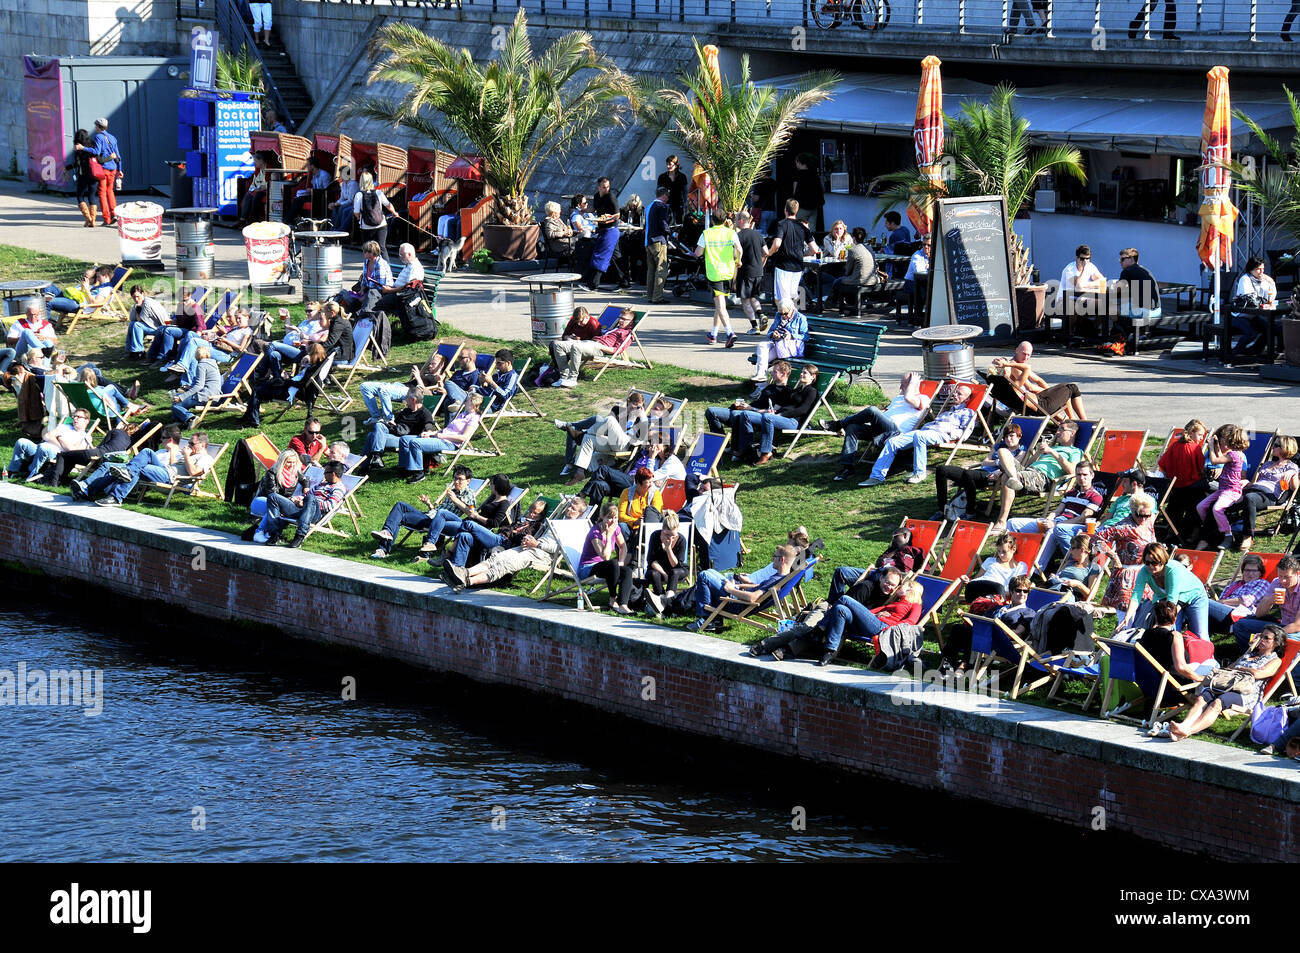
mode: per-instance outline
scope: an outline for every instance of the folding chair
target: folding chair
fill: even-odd
[[[1254,480],[1260,467],[1267,461],[1273,440],[1277,437],[1277,432],[1254,432],[1251,436],[1250,445],[1245,452],[1245,461],[1243,465],[1243,480],[1248,483]]]
[[[490,432],[494,433],[496,429],[504,419],[540,417],[544,416],[525,387],[525,379],[532,362],[531,356],[518,371],[517,381],[513,389],[508,392],[500,407],[485,417],[485,424]],[[517,397],[523,397],[533,409],[526,411],[515,408],[513,405]]]
[[[1260,694],[1259,703],[1265,705],[1284,681],[1288,684],[1290,692],[1294,695],[1297,691],[1293,676],[1297,661],[1300,657],[1300,639],[1288,637],[1278,670],[1266,683]],[[1252,721],[1248,720],[1238,727],[1230,737],[1234,742],[1250,725]]]
[[[468,433],[467,438],[458,448],[450,460],[449,465],[454,466],[462,456],[500,456],[502,452],[491,432],[484,428],[482,418],[480,418],[478,425]],[[473,438],[480,434],[493,446],[491,451],[473,445]]]
[[[790,443],[782,457],[787,460],[792,453],[799,439],[804,435],[823,436],[836,436],[835,432],[814,427],[812,422],[824,413],[832,420],[838,419],[827,397],[843,372],[837,371],[833,374],[819,376],[818,385],[818,398],[796,431],[792,432],[792,438]],[[791,433],[791,431],[778,430],[777,435]]]
[[[730,440],[730,433],[718,434],[708,431],[697,434],[691,450],[685,462],[686,473],[701,478],[705,476],[719,477],[717,467],[725,452]]]
[[[1147,473],[1144,489],[1147,494],[1152,496],[1157,501],[1157,513],[1164,519],[1166,524],[1176,536],[1178,531],[1169,514],[1166,506],[1168,498],[1174,486],[1172,478]]]
[[[225,314],[237,304],[242,294],[239,289],[231,289],[222,294],[215,302],[212,309],[204,317],[202,330],[210,330],[214,328]]]
[[[366,363],[365,356],[367,350],[378,356],[384,368],[388,366],[387,360],[381,355],[374,336],[375,322],[370,316],[366,315],[358,318],[353,328],[354,357],[351,363],[346,364],[336,362],[333,367],[329,382],[337,389],[340,402],[336,409],[345,411],[355,400],[346,392],[357,372],[362,371],[369,373],[380,370],[379,366]],[[340,381],[339,371],[347,371],[346,377]]]
[[[340,512],[346,512],[351,517],[354,527],[354,533],[361,534],[356,514],[347,501],[354,496],[359,487],[367,481],[369,477],[352,474],[344,474],[339,481],[344,488],[344,497],[335,507],[317,521],[309,526],[304,537],[304,541],[317,531],[348,539],[349,534],[332,526],[332,522]],[[318,467],[308,468],[308,474],[318,470],[320,479],[323,480],[323,469]],[[320,480],[312,480],[313,485]]]
[[[1209,586],[1218,568],[1224,554],[1224,550],[1199,550],[1176,548],[1170,555],[1171,561],[1181,556],[1189,557],[1190,563],[1190,570],[1204,585]]]
[[[991,524],[967,520],[960,520],[955,523],[944,560],[938,574],[941,578],[951,581],[956,581],[974,566],[989,534]]]
[[[278,415],[272,423],[277,423],[301,400],[310,418],[316,400],[324,396],[329,403],[325,388],[325,384],[332,370],[335,354],[329,354],[324,361],[307,369],[301,381],[290,383],[285,409]]]
[[[671,479],[666,481],[661,494],[665,510],[676,512],[681,510],[686,504],[686,489],[684,480],[675,480]]]
[[[600,367],[592,381],[597,381],[609,368],[614,366],[638,369],[652,369],[653,365],[639,339],[637,332],[649,313],[645,310],[634,310],[634,318],[631,327],[632,332],[619,348],[612,354],[603,354],[589,362]],[[611,304],[605,308],[600,317],[602,324],[602,332],[607,331],[614,326],[622,307]],[[640,362],[628,357],[629,351],[634,343],[642,357]],[[605,326],[606,317],[612,310],[614,320]]]
[[[905,518],[900,525],[911,532],[912,536],[911,545],[923,551],[925,555],[920,566],[916,567],[916,573],[924,572],[933,556],[935,549],[947,525],[947,520],[924,520],[909,518]]]
[[[933,624],[937,635],[937,640],[942,647],[942,630],[939,624],[939,613],[946,602],[960,586],[959,581],[946,579],[942,577],[920,573],[911,578],[922,587],[922,614],[917,624],[923,628],[928,624]]]
[[[149,489],[158,489],[166,492],[163,508],[167,507],[176,493],[191,497],[213,497],[217,499],[224,499],[224,490],[220,479],[217,474],[217,467],[229,444],[208,444],[207,451],[213,462],[211,467],[198,476],[178,475],[172,483],[159,483],[141,478],[137,484],[138,495],[137,502],[142,502]],[[202,486],[210,480],[215,487],[215,492],[205,491]]]
[[[775,634],[780,623],[793,615],[787,600],[797,600],[796,592],[804,580],[812,578],[814,569],[819,559],[815,556],[801,568],[793,570],[765,590],[757,601],[751,602],[725,597],[711,611],[702,625],[706,627],[720,617],[751,625]]]
[[[643,522],[638,531],[636,563],[636,577],[640,582],[645,583],[649,567],[648,550],[650,540],[654,533],[662,529],[662,522]],[[685,566],[687,573],[686,578],[680,585],[687,586],[693,583],[695,578],[695,556],[694,535],[687,526],[678,530],[686,544]],[[798,595],[802,600],[802,591],[797,589]]]
[[[937,444],[937,449],[950,451],[943,464],[948,465],[958,452],[964,450],[986,452],[990,452],[994,442],[994,436],[982,409],[988,394],[988,385],[963,381],[945,381],[949,388],[947,392],[950,396],[958,384],[971,388],[972,395],[964,405],[976,414],[972,426],[956,441]],[[930,408],[931,419],[946,411],[955,408],[950,397],[940,401],[931,401]],[[983,435],[985,443],[974,443],[971,439],[971,434],[975,432],[976,424]]]
[[[1107,472],[1118,474],[1140,466],[1140,460],[1148,434],[1147,430],[1115,430],[1107,428],[1104,433],[1102,445],[1101,462]]]
[[[1173,445],[1183,434],[1184,428],[1180,427],[1176,427],[1171,429],[1170,433],[1166,440],[1157,457],[1157,461],[1166,454]],[[1150,475],[1163,475],[1157,464],[1155,469],[1149,472]]]
[[[87,385],[78,381],[56,382],[55,387],[64,395],[73,411],[81,410],[90,414],[90,423],[87,428],[88,432],[95,433],[102,425],[105,431],[112,429],[116,421],[125,423],[125,418],[108,408],[102,397]]]
[[[1073,446],[1081,450],[1084,458],[1091,459],[1091,453],[1094,444],[1101,433],[1104,421],[1100,419],[1094,421],[1082,420],[1074,421],[1078,426]],[[1074,478],[1071,474],[1065,473],[1049,485],[1048,489],[1038,495],[1045,500],[1044,515],[1050,512],[1057,496],[1070,482]]]
[[[252,396],[252,374],[265,355],[245,353],[239,356],[229,371],[224,374],[221,391],[216,395],[206,400],[197,412],[194,427],[201,425],[207,414],[212,411],[236,409],[242,411],[246,409],[243,398]]]
[[[1025,563],[1029,568],[1031,576],[1035,573],[1038,556],[1046,540],[1046,534],[1041,532],[1010,532],[1006,534],[1016,541],[1017,545],[1015,559]]]
[[[1101,706],[1102,718],[1116,718],[1126,706],[1109,707],[1114,680],[1135,682],[1150,703],[1147,718],[1140,721],[1144,725],[1166,720],[1189,703],[1186,694],[1196,688],[1200,682],[1180,683],[1177,678],[1158,663],[1140,643],[1119,641],[1110,638],[1093,637],[1104,653],[1109,656],[1109,669]],[[1178,700],[1171,706],[1164,705],[1167,693]],[[1169,715],[1161,714],[1168,710]]]
[[[1073,660],[1074,652],[1053,658],[1043,656],[999,619],[962,613],[962,618],[972,627],[972,648],[974,656],[973,678],[980,689],[986,689],[999,677],[986,678],[994,662],[1001,660],[1015,667],[1011,684],[1005,695],[1014,701],[1021,692],[1028,692],[1057,679],[1070,670],[1068,662]],[[1087,673],[1094,679],[1100,675],[1097,668]],[[1037,674],[1034,681],[1026,681],[1027,673]],[[1085,668],[1076,672],[1080,677],[1084,677]]]
[[[67,471],[67,478],[75,479],[88,472],[103,462],[127,462],[143,449],[150,439],[162,429],[162,424],[146,420],[140,423],[135,441],[124,451],[107,454],[101,459],[91,460],[88,464],[74,466]]]
[[[592,587],[579,578],[581,555],[587,537],[591,531],[593,525],[585,519],[547,519],[547,530],[559,545],[547,572],[529,594],[536,593],[543,585],[547,588],[540,600],[547,601],[553,596],[559,596],[576,590],[578,594],[576,607],[580,610],[585,608],[595,610],[589,594]],[[571,580],[571,584],[561,589],[553,588],[558,580]]]
[[[82,302],[77,311],[63,316],[61,320],[66,322],[62,334],[70,335],[81,320],[129,320],[130,308],[121,297],[121,290],[126,280],[132,273],[133,269],[119,266],[114,271],[110,281],[111,287],[100,303]]]

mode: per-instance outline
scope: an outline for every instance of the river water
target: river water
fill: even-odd
[[[102,711],[96,716],[90,690],[77,706],[0,706],[0,744],[11,756],[0,760],[0,856],[7,860],[51,861],[194,860],[440,861],[841,859],[899,861],[965,859],[907,810],[954,810],[955,801],[902,788],[828,778],[798,762],[738,754],[666,732],[657,732],[533,696],[389,668],[361,669],[356,659],[312,658],[300,643],[268,650],[237,633],[200,643],[192,621],[123,631],[43,608],[0,614],[0,678],[24,664],[28,686],[53,669],[102,671]],[[343,677],[356,678],[357,701],[342,700]],[[1078,835],[1007,815],[1073,842]],[[806,815],[805,830],[795,830],[800,810]]]

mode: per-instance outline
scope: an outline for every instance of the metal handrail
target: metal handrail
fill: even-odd
[[[256,43],[243,18],[236,0],[215,0],[217,11],[217,24],[219,33],[228,50],[232,52],[238,50],[241,44],[253,55],[262,66],[263,81],[266,88],[266,95],[277,114],[288,127],[295,128],[295,119],[288,110],[283,97],[268,69],[259,47]]]

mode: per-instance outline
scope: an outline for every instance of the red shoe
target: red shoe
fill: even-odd
[[[769,463],[773,457],[773,453],[763,453],[755,461],[756,465],[761,465]]]

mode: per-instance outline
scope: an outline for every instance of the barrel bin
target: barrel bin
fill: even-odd
[[[213,208],[173,208],[167,214],[173,219],[175,230],[177,269],[184,280],[207,280],[214,276],[215,258],[212,234],[211,214],[217,210]]]
[[[348,236],[348,232],[334,231],[316,231],[312,232],[295,232],[302,254],[302,289],[303,301],[325,301],[339,294],[343,288],[342,240]]]
[[[550,288],[535,288],[530,291],[530,313],[533,342],[541,344],[560,339],[574,309],[574,295],[571,287],[554,287]]]
[[[974,349],[971,345],[959,342],[936,344],[923,350],[923,365],[925,378],[931,380],[971,380],[975,378],[974,357]]]

